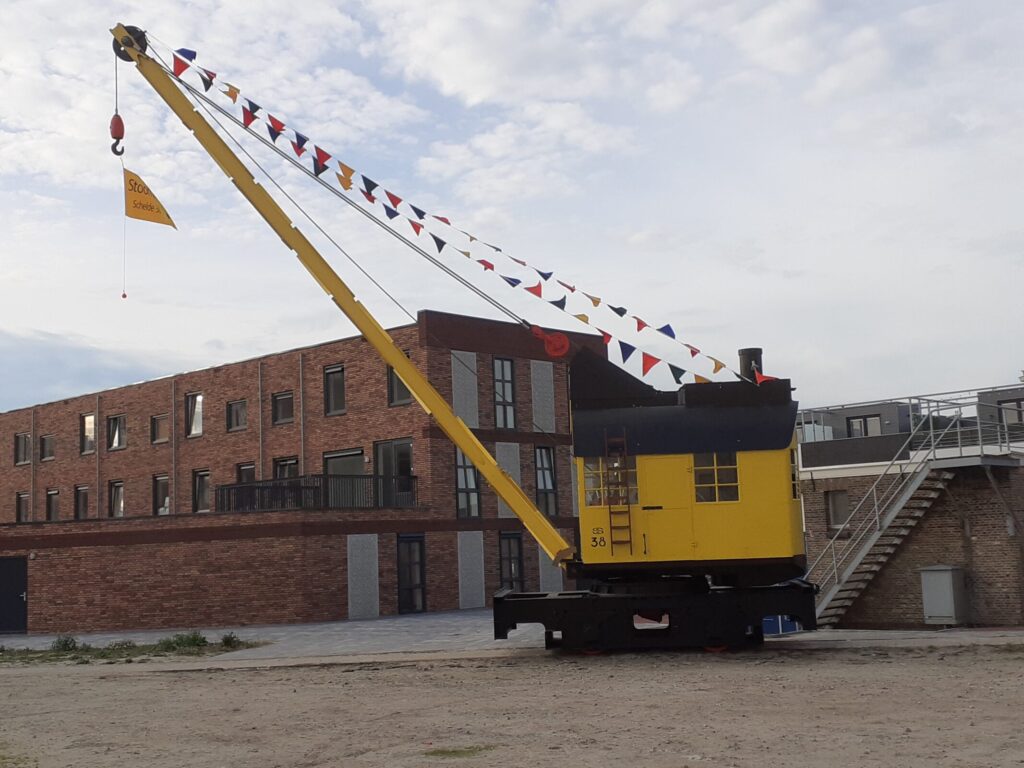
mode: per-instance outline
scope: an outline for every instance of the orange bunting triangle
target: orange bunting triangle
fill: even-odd
[[[724,363],[717,359],[712,357],[708,358],[714,363],[713,373],[717,373],[716,374],[726,367]]]
[[[643,351],[642,356],[642,375],[647,375],[651,369],[661,361],[660,359]]]
[[[336,174],[337,177],[342,188],[347,191],[351,191],[353,184],[351,177],[346,177],[341,174]]]
[[[233,103],[237,103],[237,99],[240,93],[239,88],[227,83],[223,83],[225,87],[224,93],[230,98]]]
[[[589,316],[585,314],[575,314],[574,317],[584,323],[589,325]]]
[[[468,258],[471,258],[471,251],[459,250],[459,252]]]
[[[710,379],[696,374],[694,375],[695,383],[702,384],[710,383]]]
[[[598,297],[592,296],[589,294],[583,293],[589,299],[590,299],[594,307],[598,307],[602,300]]]

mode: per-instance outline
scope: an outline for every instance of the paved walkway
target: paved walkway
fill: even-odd
[[[259,647],[218,655],[217,660],[232,661],[287,659],[322,659],[328,657],[363,657],[384,654],[412,654],[434,652],[472,653],[543,648],[543,629],[538,625],[526,625],[512,633],[508,640],[495,640],[490,609],[473,610],[388,617],[365,621],[348,621],[312,624],[237,627],[201,630],[211,642],[218,642],[224,633],[233,632],[241,639],[267,643]],[[768,647],[780,650],[824,650],[829,649],[1024,644],[1024,628],[900,631],[830,630],[794,634],[768,639]],[[151,643],[182,630],[167,629],[128,632],[83,633],[75,636],[79,640],[100,648],[113,641],[128,639],[140,644]],[[54,635],[0,636],[0,644],[12,648],[47,649],[54,640]]]

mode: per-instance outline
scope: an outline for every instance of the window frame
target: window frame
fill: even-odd
[[[480,476],[479,471],[456,445],[454,467],[455,471],[456,507],[456,518],[461,519],[470,519],[482,517],[482,498]],[[472,482],[472,485],[463,485],[463,479]]]
[[[74,485],[73,514],[73,520],[83,520],[88,519],[89,499],[89,485]]]
[[[79,414],[79,447],[80,455],[87,455],[95,453],[96,447],[96,413]],[[87,435],[86,426],[87,420],[91,420],[91,436],[89,440],[92,444],[86,448]]]
[[[295,422],[295,405],[294,390],[286,390],[271,394],[271,425],[275,426],[293,423]],[[279,403],[284,402],[286,399],[291,405],[291,414],[287,419],[281,418],[278,411]]]
[[[150,438],[151,444],[161,444],[169,442],[170,438],[170,423],[169,414],[156,414],[150,416]],[[158,424],[163,424],[166,431],[166,436],[159,438],[158,433]]]
[[[732,451],[693,454],[693,475],[694,497],[695,503],[702,504],[733,504],[742,502],[740,492],[740,478],[738,452]],[[712,472],[713,482],[698,482],[700,472]],[[722,490],[728,488],[735,488],[735,498],[722,498]],[[703,488],[703,495],[708,495],[708,488],[713,492],[714,498],[701,498]],[[706,460],[697,457],[711,457],[711,464],[697,462]],[[734,480],[722,480],[733,472]],[[724,457],[732,457],[731,463]]]
[[[298,456],[294,456],[278,457],[273,459],[272,464],[272,475],[273,479],[278,480],[294,479],[300,476]],[[278,470],[282,467],[290,467],[295,466],[295,475],[279,475]]]
[[[516,413],[515,370],[514,359],[494,356],[492,363],[495,429],[516,430]],[[499,377],[499,367],[503,369],[506,362],[508,367],[508,379],[504,375],[504,370],[500,371],[501,375]],[[507,386],[507,397],[504,390]]]
[[[32,464],[32,432],[21,432],[14,435],[14,466],[20,466]]]
[[[39,443],[40,461],[53,461],[56,457],[56,435],[52,434],[39,436]],[[49,447],[50,451],[47,455],[44,450]]]
[[[240,399],[226,402],[226,431],[229,433],[244,431],[248,429],[247,416],[247,399]],[[238,422],[233,424],[233,416],[237,416],[240,412],[242,418]],[[238,406],[241,406],[239,410]]]
[[[428,611],[426,538],[424,534],[397,534],[396,573],[397,607],[399,614],[418,613],[424,613]],[[419,573],[420,607],[409,610],[402,608],[409,603],[403,601],[403,591],[413,592],[418,588],[414,586],[402,586],[402,565],[403,545],[417,544],[419,551]]]
[[[514,592],[525,592],[524,577],[523,550],[523,538],[521,533],[502,531],[499,535],[499,589],[510,589]]]
[[[824,491],[825,513],[825,519],[827,530],[832,533],[838,532],[848,523],[853,512],[853,508],[850,506],[849,489],[834,489]],[[846,510],[846,518],[842,521],[838,523],[834,522],[835,505],[832,500],[840,498],[840,494],[845,498]]]
[[[549,517],[555,517],[558,513],[558,496],[556,464],[557,455],[553,446],[534,446],[535,482],[535,494],[536,504],[539,510]],[[541,488],[545,471],[549,476],[550,488]],[[548,459],[548,467],[541,467],[541,455],[546,455]]]
[[[31,522],[31,492],[15,492],[15,520],[16,524],[22,524]]]
[[[197,469],[192,471],[192,510],[193,514],[199,514],[211,512],[213,507],[212,498],[212,488],[211,473],[209,469]],[[205,507],[200,505],[200,485],[205,479]]]
[[[60,511],[59,507],[60,495],[59,489],[46,488],[45,518],[46,522],[56,522],[60,520]]]
[[[881,414],[866,414],[858,416],[851,416],[846,418],[846,426],[848,438],[856,438],[881,436],[883,424]],[[877,420],[878,426],[878,431],[876,435],[871,434],[867,424],[872,420]],[[853,435],[853,424],[859,424],[860,434]]]
[[[635,456],[613,456],[584,458],[583,473],[584,495],[583,493],[584,506],[591,507],[626,506],[639,504],[638,476]],[[623,487],[626,489],[626,498],[611,498],[609,490]],[[609,475],[623,474],[625,483],[610,484]],[[610,460],[621,461],[624,457],[625,461],[621,464],[612,464]]]
[[[202,391],[186,393],[185,398],[185,434],[186,438],[195,438],[203,435],[204,419],[204,400]],[[196,417],[198,412],[198,424]]]
[[[127,413],[122,413],[106,417],[106,422],[107,427],[106,436],[106,447],[108,452],[123,450],[127,448]],[[120,428],[116,433],[120,437],[120,441],[117,445],[112,444],[112,438],[115,432],[112,432],[112,425],[116,423],[120,424]]]
[[[256,468],[256,464],[253,460],[248,462],[243,462],[235,464],[235,476],[237,484],[243,484],[257,481]],[[251,468],[252,472],[252,480],[242,480],[241,475],[243,468]]]
[[[387,365],[387,401],[389,407],[394,407],[407,405],[413,402],[412,392],[397,374],[392,366]],[[409,350],[402,350],[406,357],[410,356]],[[404,396],[400,395],[401,391],[405,392]]]
[[[1019,425],[1024,425],[1024,398],[1015,398],[996,402],[1001,424],[1006,427],[1015,427]],[[1012,421],[1007,420],[1007,415],[1012,412],[1017,413],[1017,421]]]
[[[330,416],[341,415],[347,412],[345,364],[332,364],[323,368],[324,416]],[[340,407],[332,408],[331,396],[330,377],[336,374],[340,374],[341,390],[340,394],[341,400]]]
[[[107,504],[108,519],[123,519],[125,516],[125,484],[123,480],[109,480],[107,486],[108,491]],[[119,491],[117,495],[120,502],[119,509],[115,509],[115,490]]]
[[[154,516],[169,516],[171,512],[170,489],[170,478],[168,474],[157,474],[152,476],[151,488],[152,506],[152,512]],[[164,507],[163,503],[159,503],[160,499],[157,493],[158,484],[162,482],[166,485],[166,491],[163,501],[166,501],[166,511],[160,512]]]

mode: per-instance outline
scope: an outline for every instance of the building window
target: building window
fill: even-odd
[[[25,523],[29,522],[30,508],[30,494],[26,492],[20,492],[16,494],[15,521],[18,523]]]
[[[226,416],[227,422],[227,432],[246,430],[247,426],[247,400],[240,400],[227,403],[227,412]]]
[[[170,515],[169,478],[167,475],[158,475],[153,477],[152,488],[152,496],[153,514],[159,516]]]
[[[294,422],[294,400],[292,391],[273,394],[271,399],[272,423],[276,425],[281,424]]]
[[[637,471],[634,457],[613,456],[606,458],[592,458],[584,460],[585,506],[624,506],[638,503]]]
[[[425,590],[425,544],[423,535],[398,535],[398,613],[410,613],[426,611]]]
[[[108,517],[113,518],[121,518],[125,516],[124,481],[110,481],[108,485]]]
[[[210,474],[209,470],[195,470],[192,474],[192,489],[193,511],[195,513],[206,512],[210,511]]]
[[[524,591],[523,574],[522,539],[522,535],[518,533],[509,533],[501,532],[499,540],[500,588],[519,592]]]
[[[56,439],[54,435],[45,435],[40,437],[39,443],[40,451],[40,460],[43,461],[51,460],[55,458],[55,453]]]
[[[1024,424],[1024,399],[998,401],[997,404],[1000,410],[1002,417],[1002,423],[1007,426]]]
[[[325,415],[335,415],[344,413],[346,409],[345,394],[345,370],[343,365],[334,365],[324,368],[324,403]]]
[[[286,457],[282,458],[277,458],[273,460],[273,475],[274,479],[280,479],[297,478],[299,475],[299,466],[297,457]]]
[[[738,469],[736,452],[713,453],[694,454],[694,478],[696,502],[730,502],[739,500]]]
[[[851,513],[848,492],[844,490],[825,491],[825,496],[827,515],[827,521],[829,528],[835,530],[840,528],[849,520]]]
[[[387,373],[388,404],[391,406],[404,405],[412,402],[412,397],[411,392],[392,367],[388,365]],[[408,356],[408,350],[404,353]]]
[[[127,444],[126,425],[126,415],[112,416],[107,418],[107,449],[111,451],[125,448]]]
[[[494,358],[493,364],[494,372],[495,426],[500,429],[515,429],[514,384],[514,371],[512,359]]]
[[[89,454],[95,452],[96,431],[94,414],[84,414],[80,416],[80,454]]]
[[[29,464],[31,461],[31,433],[20,433],[15,435],[14,448],[14,461],[15,465]]]
[[[791,493],[793,499],[799,499],[801,494],[800,495],[799,475],[797,463],[797,451],[791,448],[790,453],[791,485]]]
[[[538,509],[549,516],[555,516],[557,512],[557,494],[553,448],[545,446],[537,446],[535,450],[536,482],[536,500]]]
[[[87,486],[76,486],[74,490],[74,520],[83,520],[88,518],[89,510],[89,490]]]
[[[256,481],[256,474],[255,463],[249,462],[236,465],[236,483],[250,483]]]
[[[48,489],[46,492],[46,521],[51,522],[59,520],[59,490],[55,489]]]
[[[847,418],[847,434],[849,438],[871,436],[878,436],[882,434],[881,425],[881,419],[880,415],[869,415],[865,416],[851,417]]]
[[[474,465],[468,460],[460,449],[456,448],[455,468],[456,472],[457,506],[457,517],[462,518],[479,517],[481,513],[481,498],[479,474]]]
[[[151,417],[150,421],[151,443],[155,444],[169,442],[169,417],[166,413],[162,415],[156,415]]]
[[[192,437],[203,435],[203,397],[202,393],[191,393],[186,395],[185,402],[186,428],[186,437]]]

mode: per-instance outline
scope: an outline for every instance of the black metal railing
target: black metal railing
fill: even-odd
[[[416,476],[346,475],[305,475],[294,478],[285,478],[222,486],[216,488],[216,510],[223,512],[253,512],[283,510],[351,509],[413,507],[416,503]]]

